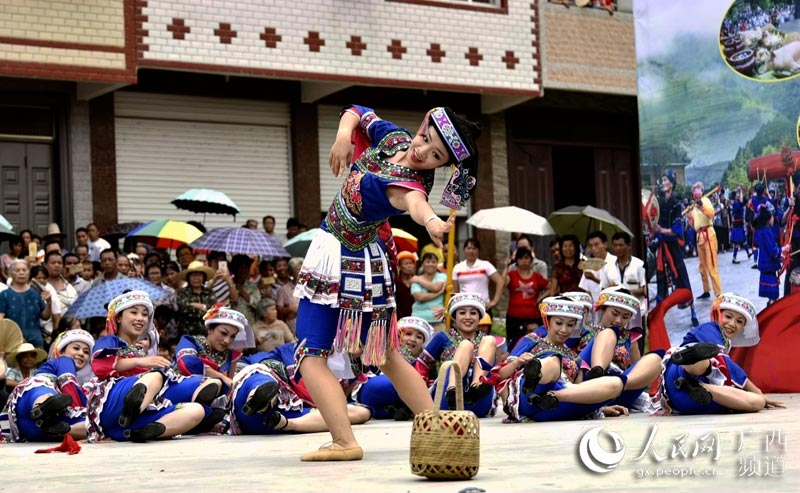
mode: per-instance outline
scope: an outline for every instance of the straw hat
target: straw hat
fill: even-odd
[[[206,280],[211,279],[215,275],[215,271],[209,267],[205,266],[201,261],[196,260],[191,262],[185,270],[181,271],[180,275],[180,279],[185,281],[189,274],[196,272],[200,272],[206,274]]]
[[[57,223],[50,223],[47,229],[47,233],[44,238],[46,240],[49,238],[58,239],[62,239],[67,236],[61,232],[60,227]]]
[[[33,352],[35,355],[37,365],[47,358],[47,353],[43,349],[34,347],[31,343],[24,342],[13,351],[7,354],[6,359],[7,363],[11,366],[17,366],[17,356],[26,353]]]

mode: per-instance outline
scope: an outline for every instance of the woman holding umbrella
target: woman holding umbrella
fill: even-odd
[[[454,220],[441,221],[428,203],[435,168],[451,163],[458,166],[445,190],[445,204],[459,209],[468,200],[476,183],[477,153],[473,140],[480,132],[476,126],[458,117],[448,108],[436,107],[426,115],[416,135],[380,119],[370,108],[351,106],[342,111],[336,139],[328,158],[334,176],[340,176],[349,165],[350,171],[309,249],[300,273],[295,294],[300,300],[297,328],[298,339],[302,341],[296,352],[297,366],[334,439],[331,444],[301,457],[305,461],[361,460],[363,453],[354,436],[348,419],[346,401],[336,376],[328,367],[328,356],[334,346],[336,359],[346,361],[348,353],[363,349],[362,360],[365,365],[377,365],[390,379],[409,408],[416,413],[434,406],[422,379],[400,355],[394,313],[394,285],[385,246],[378,236],[390,216],[408,212],[415,222],[425,226],[433,241],[439,245],[444,234],[452,228]],[[351,163],[354,149],[351,138],[360,146],[357,158]]]

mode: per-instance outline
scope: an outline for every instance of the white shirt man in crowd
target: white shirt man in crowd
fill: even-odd
[[[613,286],[620,286],[630,291],[633,296],[637,297],[640,303],[639,313],[630,319],[629,328],[643,328],[643,314],[647,312],[647,282],[644,264],[642,260],[630,254],[631,236],[624,232],[617,232],[612,237],[612,247],[616,255],[617,259],[614,265],[615,269],[601,271],[601,289]]]
[[[86,228],[89,239],[88,243],[89,251],[89,259],[92,261],[101,261],[100,256],[103,251],[111,248],[111,245],[104,239],[100,237],[99,229],[95,223],[90,223]],[[76,231],[76,240],[78,235]],[[77,244],[81,244],[79,240]]]
[[[587,237],[587,246],[593,258],[606,262],[601,269],[596,270],[584,269],[584,273],[579,284],[579,288],[591,294],[593,300],[596,300],[599,294],[602,289],[600,285],[601,279],[601,271],[605,271],[607,275],[612,275],[613,270],[616,269],[615,265],[617,257],[607,251],[608,241],[606,234],[601,231],[597,231],[590,233]]]

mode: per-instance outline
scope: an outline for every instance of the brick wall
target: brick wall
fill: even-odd
[[[135,69],[133,27],[133,0],[95,0],[91,2],[72,0],[0,0],[0,75],[13,75],[76,80],[131,82],[135,80]]]
[[[634,39],[634,25],[632,13],[618,12],[611,16],[601,9],[566,9],[561,5],[539,0],[542,17],[541,26],[544,86],[550,88],[631,95],[637,94],[636,61]]]
[[[349,1],[239,0],[235,1],[157,0],[136,0],[140,25],[138,29],[140,66],[252,75],[276,78],[357,83],[505,94],[538,95],[540,91],[539,75],[536,4],[530,0],[505,0],[495,12],[465,8],[456,1],[440,6],[424,0],[353,0]]]

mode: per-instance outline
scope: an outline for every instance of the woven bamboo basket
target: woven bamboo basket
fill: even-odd
[[[410,457],[411,469],[413,474],[433,479],[450,479],[457,480],[470,479],[478,473],[480,461],[479,420],[472,411],[464,411],[460,368],[457,363],[451,361],[443,364],[440,369],[433,410],[419,413],[414,418],[411,438]],[[456,411],[444,411],[440,410],[447,372],[452,367],[455,373],[456,393]]]

